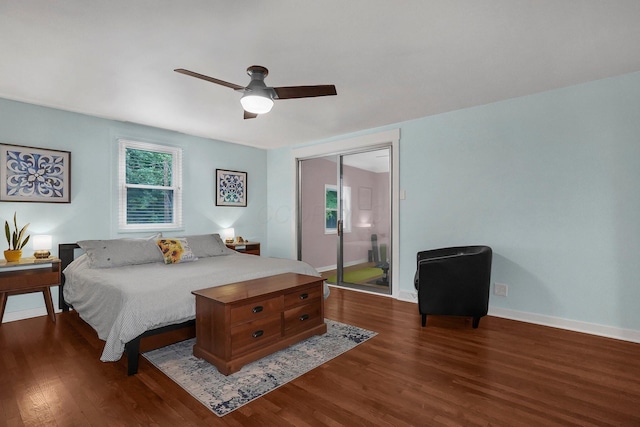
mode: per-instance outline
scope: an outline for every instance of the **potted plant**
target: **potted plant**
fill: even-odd
[[[14,213],[13,221],[14,229],[11,231],[8,221],[5,221],[5,230],[6,238],[10,249],[4,251],[4,256],[7,262],[15,262],[19,261],[22,255],[22,248],[26,245],[30,238],[30,235],[24,236],[29,225],[28,223],[20,229],[18,229],[17,222],[16,213]]]

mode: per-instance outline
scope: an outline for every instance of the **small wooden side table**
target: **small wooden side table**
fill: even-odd
[[[60,284],[61,280],[61,262],[59,258],[38,259],[31,257],[21,259],[17,262],[7,262],[4,260],[0,261],[0,326],[3,317],[8,296],[42,291],[48,315],[52,322],[56,321],[54,308],[49,288]]]
[[[246,241],[241,243],[226,243],[227,247],[241,253],[256,255],[260,255],[260,242],[252,242]]]

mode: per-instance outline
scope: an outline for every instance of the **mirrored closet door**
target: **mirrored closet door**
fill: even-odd
[[[298,258],[310,264],[320,272],[329,284],[385,294],[391,294],[391,167],[389,146],[375,149],[298,160]]]

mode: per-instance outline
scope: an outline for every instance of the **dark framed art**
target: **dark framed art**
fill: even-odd
[[[71,183],[70,174],[71,153],[67,151],[61,151],[34,147],[0,144],[0,201],[27,202],[70,203],[70,187]]]
[[[247,207],[247,173],[243,172],[230,170],[216,169],[216,206],[232,206]]]

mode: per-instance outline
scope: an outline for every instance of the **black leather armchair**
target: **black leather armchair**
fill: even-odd
[[[473,328],[477,328],[481,317],[485,316],[488,311],[492,256],[492,249],[487,246],[468,246],[466,247],[454,247],[422,251],[417,253],[417,269],[414,280],[418,295],[419,312],[422,316],[422,326],[426,325],[427,314],[436,315],[473,316]]]

